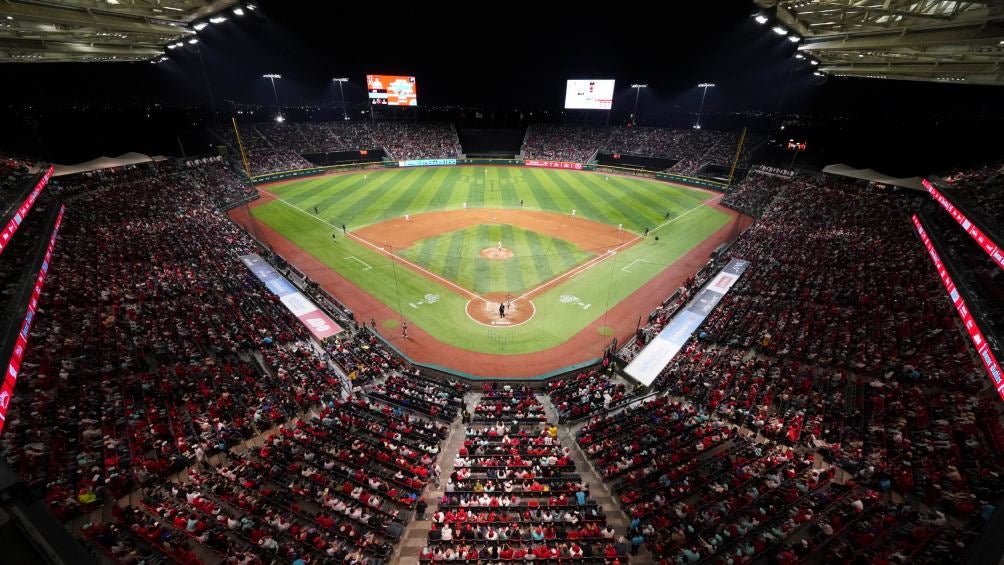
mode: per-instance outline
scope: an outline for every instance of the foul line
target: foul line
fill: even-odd
[[[487,303],[486,299],[436,274],[431,272],[420,266],[375,244],[352,233],[347,233],[347,236],[355,239],[390,257],[392,261],[396,259],[419,271],[420,271],[449,286],[460,291],[465,295],[475,299],[481,300]],[[272,193],[263,189],[258,189],[269,194],[276,200],[336,230],[341,229],[340,227],[330,223],[292,204]]]
[[[609,250],[605,254],[579,266],[542,284],[518,297],[517,300],[529,297],[540,290],[565,279],[573,277],[601,263],[611,257],[615,255],[617,251],[638,241],[646,237],[639,235],[632,239]],[[690,213],[698,209],[711,204],[725,196],[721,194],[702,203],[688,210],[677,216],[666,221],[652,229],[647,233],[650,235],[656,231],[676,221]]]

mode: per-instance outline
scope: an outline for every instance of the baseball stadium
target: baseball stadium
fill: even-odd
[[[33,565],[502,565],[920,565],[1004,563],[1004,444],[1004,157],[998,140],[1004,128],[1004,3],[937,0],[756,0],[676,2],[658,6],[439,6],[226,0],[6,0],[0,8],[0,360],[7,364],[0,386],[0,564]]]

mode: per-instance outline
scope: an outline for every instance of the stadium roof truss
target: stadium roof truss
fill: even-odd
[[[185,40],[195,33],[190,24],[232,7],[238,0],[0,0],[0,62],[96,62],[147,61],[164,55],[167,44]]]
[[[831,75],[919,81],[1004,85],[1004,0],[977,2],[941,0],[754,0],[757,5],[776,18],[776,22],[801,38],[798,49],[804,55],[820,62],[818,70]]]

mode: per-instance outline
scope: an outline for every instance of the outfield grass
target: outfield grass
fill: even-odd
[[[480,294],[491,292],[509,292],[517,294],[536,287],[594,256],[565,241],[515,226],[495,224],[483,224],[421,240],[399,254],[432,272]],[[490,260],[481,256],[480,251],[501,243],[515,254],[512,258],[504,260]]]
[[[356,229],[390,218],[433,211],[460,209],[466,204],[472,208],[517,208],[522,200],[524,209],[568,213],[574,208],[579,216],[613,226],[623,224],[624,228],[637,233],[656,226],[698,205],[708,197],[705,193],[654,181],[584,172],[562,171],[514,167],[464,167],[389,169],[372,172],[304,179],[270,186],[268,190],[294,206],[312,212],[316,206],[320,218],[331,224]]]
[[[708,194],[658,182],[590,173],[494,167],[485,175],[483,166],[397,170],[315,178],[271,186],[267,189],[283,199],[256,207],[252,214],[342,276],[442,342],[471,351],[501,354],[520,354],[547,349],[565,342],[728,222],[730,216],[702,204]],[[366,244],[340,236],[336,244],[329,237],[335,226],[359,227],[409,213],[468,207],[518,207],[521,198],[527,210],[568,211],[574,207],[580,216],[639,232],[647,227],[655,230],[650,238],[626,249],[578,275],[552,287],[533,299],[537,312],[531,323],[509,328],[490,328],[472,321],[464,308],[471,294],[421,275]],[[317,205],[320,217],[313,217],[312,206]],[[421,257],[421,242],[414,248]],[[415,258],[410,249],[405,258]]]

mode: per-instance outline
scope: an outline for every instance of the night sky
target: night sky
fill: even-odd
[[[349,77],[344,91],[349,102],[365,101],[365,73],[416,75],[420,106],[459,105],[491,111],[560,111],[567,78],[616,78],[615,110],[629,111],[634,99],[633,82],[648,83],[640,98],[640,121],[674,110],[694,111],[700,98],[699,81],[718,84],[707,98],[706,112],[805,112],[833,116],[851,116],[856,123],[855,135],[896,148],[900,142],[917,143],[916,135],[936,125],[958,130],[999,118],[1001,88],[838,78],[818,79],[807,65],[792,67],[795,46],[752,20],[755,5],[744,0],[706,0],[699,2],[670,2],[622,10],[536,4],[406,8],[364,4],[265,0],[257,3],[260,9],[200,32],[201,49],[218,106],[225,100],[272,106],[272,91],[262,73],[280,73],[279,95],[283,104],[333,104],[339,99],[335,76]],[[0,106],[24,113],[24,105],[42,106],[86,104],[117,106],[156,103],[167,105],[207,105],[208,97],[197,55],[186,48],[169,51],[169,63],[0,65]]]

